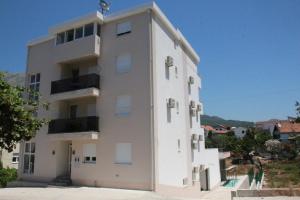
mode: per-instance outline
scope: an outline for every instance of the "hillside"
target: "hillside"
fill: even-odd
[[[243,121],[233,120],[226,120],[222,118],[216,116],[202,115],[201,118],[201,125],[207,125],[214,126],[218,124],[221,124],[226,126],[235,127],[253,127],[254,125],[254,123],[252,122]]]
[[[5,78],[9,84],[10,83],[12,85],[16,86],[16,85],[20,86],[24,86],[25,82],[25,74],[23,73],[9,73],[5,72]]]

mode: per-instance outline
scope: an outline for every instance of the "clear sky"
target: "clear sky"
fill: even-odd
[[[206,114],[221,116],[227,119],[235,119],[256,121],[272,118],[285,118],[289,115],[295,115],[294,102],[300,99],[300,0],[191,0],[187,1],[177,0],[158,0],[157,3],[175,26],[180,29],[201,57],[201,62],[198,68],[202,78],[203,87],[201,93],[201,100],[203,101]],[[65,20],[89,13],[97,9],[98,0],[53,0],[49,1],[33,0],[14,1],[10,0],[0,0],[0,70],[15,72],[24,72],[26,63],[26,44],[30,40],[47,34],[48,28]],[[111,12],[117,11],[147,2],[148,0],[112,0]]]

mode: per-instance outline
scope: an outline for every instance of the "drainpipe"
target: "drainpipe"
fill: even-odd
[[[155,178],[155,174],[157,173],[155,169],[156,163],[156,159],[155,155],[156,149],[155,140],[154,121],[154,93],[153,89],[154,85],[153,78],[153,69],[154,71],[153,62],[153,54],[154,56],[153,49],[153,30],[152,19],[153,15],[151,9],[148,10],[149,16],[149,64],[150,68],[149,70],[150,90],[150,128],[151,156],[151,190],[154,191],[156,190]]]

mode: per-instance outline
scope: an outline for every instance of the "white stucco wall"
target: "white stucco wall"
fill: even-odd
[[[182,52],[180,47],[174,45],[174,39],[168,34],[167,30],[162,28],[157,20],[153,20],[153,29],[154,33],[153,37],[155,53],[154,56],[154,99],[155,131],[157,132],[158,146],[158,183],[163,185],[178,186],[183,186],[183,179],[188,176],[187,161],[187,146],[186,131],[187,130],[186,123],[186,114],[185,109],[184,86],[186,86],[183,73],[184,73],[182,62]],[[173,98],[179,105],[179,110],[178,114],[176,108],[167,109],[167,102],[169,98]],[[166,69],[165,62],[167,56],[172,56],[174,59],[174,66]],[[178,148],[178,140],[180,140],[180,151]],[[175,68],[177,67],[178,74],[176,77]]]
[[[235,137],[240,138],[241,138],[245,137],[247,132],[247,128],[242,127],[238,127],[234,129],[234,131]]]

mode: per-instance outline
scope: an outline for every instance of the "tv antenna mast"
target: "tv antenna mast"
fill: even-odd
[[[99,3],[99,7],[100,5],[101,12],[103,15],[107,12],[109,11],[110,7],[110,3],[106,2],[108,1],[100,0]]]

